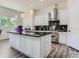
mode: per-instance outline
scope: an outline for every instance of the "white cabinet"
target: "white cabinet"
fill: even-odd
[[[67,44],[67,34],[68,36],[67,32],[59,32],[59,43],[63,44]]]
[[[51,35],[47,35],[46,37],[45,35],[46,43],[45,41],[46,45],[46,55],[47,57],[50,52],[51,50],[51,42],[50,44],[51,40],[51,36],[50,38]]]
[[[20,36],[19,36],[15,34],[16,35],[12,34],[11,34],[9,38],[10,38],[10,44],[11,46],[17,48],[15,49],[19,49],[20,45],[19,47],[20,40]]]
[[[21,52],[30,57],[34,57],[37,58],[42,57],[40,58],[44,57],[47,57],[48,55],[51,51],[51,34],[50,34],[43,36],[38,37],[27,35],[14,34],[10,34],[9,39],[10,39],[10,43],[12,47]]]
[[[32,41],[28,35],[28,37],[26,36],[21,36],[20,45],[21,51],[25,54],[29,56],[33,55],[32,54]]]
[[[14,44],[15,42],[16,49],[20,49],[20,36],[16,35],[15,38]]]
[[[35,16],[35,17],[34,21],[35,19],[34,25],[40,25],[41,23],[41,16]]]
[[[39,38],[35,38],[33,37],[32,50],[33,48],[32,52],[33,51],[32,53],[34,57],[40,57],[40,38],[38,39]]]
[[[29,36],[25,36],[25,38],[27,38],[24,43],[25,43],[24,50],[26,55],[30,56],[31,58],[32,54],[32,40]]]
[[[34,23],[35,26],[40,25],[48,25],[48,19],[49,21],[48,16],[48,14],[42,14],[44,15],[39,15],[35,16],[35,20],[34,18],[35,24]]]
[[[24,47],[26,47],[26,44],[24,43],[28,43],[24,40],[26,40],[25,36],[24,39],[21,35],[20,42],[20,49],[18,49],[22,52],[26,52],[24,51]]]
[[[15,40],[14,36],[15,37],[13,34],[9,34],[9,37],[10,41],[9,39],[10,46],[14,47],[16,45],[13,45]],[[12,38],[13,38],[13,39],[12,40]]]
[[[67,9],[63,9],[61,10],[60,8],[59,13],[59,15],[60,25],[67,24],[68,24],[68,13]]]

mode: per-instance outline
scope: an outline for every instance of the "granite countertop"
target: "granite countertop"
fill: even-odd
[[[6,32],[9,33],[21,35],[28,36],[39,37],[41,37],[47,35],[52,33],[50,32],[35,32],[25,33],[19,34],[16,32]]]

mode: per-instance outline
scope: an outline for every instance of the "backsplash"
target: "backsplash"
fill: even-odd
[[[58,20],[52,20],[54,21],[49,21],[49,25],[45,25],[35,26],[35,30],[40,30],[45,31],[49,30],[50,31],[56,31],[63,32],[67,32],[67,29],[68,25],[60,25],[60,21]]]
[[[49,26],[58,25],[60,25],[60,21],[58,20],[52,20],[54,21],[49,21]]]
[[[40,30],[44,31],[49,30],[49,26],[45,25],[41,25],[43,26],[35,26],[35,30]]]
[[[41,30],[41,26],[36,26],[35,25],[34,30]]]
[[[60,33],[62,31],[63,32],[67,32],[67,30],[68,26],[66,25],[60,25]]]

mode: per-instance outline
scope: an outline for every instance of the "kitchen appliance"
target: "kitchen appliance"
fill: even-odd
[[[67,32],[67,27],[69,26],[65,25],[60,25],[60,32]]]

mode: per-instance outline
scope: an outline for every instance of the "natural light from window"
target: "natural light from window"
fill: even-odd
[[[10,17],[4,16],[0,16],[0,27],[4,28],[7,27],[14,27],[16,24],[16,17]]]

